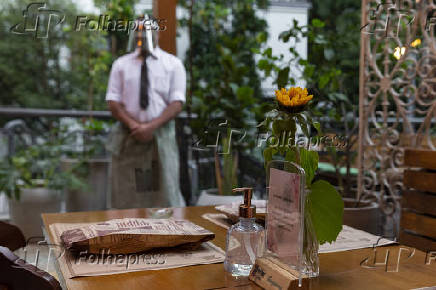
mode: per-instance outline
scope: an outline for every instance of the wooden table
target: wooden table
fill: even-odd
[[[379,266],[375,268],[362,267],[361,262],[369,256],[371,262],[375,252],[371,248],[320,255],[320,277],[310,280],[310,289],[410,289],[422,287],[436,286],[436,248],[430,265],[426,265],[426,253],[418,251],[408,260],[409,251],[404,250],[400,252],[401,246],[390,246],[377,248],[377,262],[382,262],[385,258],[386,250],[390,251],[388,266],[388,271],[395,271],[399,253],[401,254],[398,272],[386,272],[385,266]],[[164,270],[135,272],[124,274],[67,279],[64,281],[68,289],[86,290],[153,289],[163,290],[170,289],[260,289],[246,279],[236,279],[227,274],[221,264],[203,265]],[[43,214],[42,218],[46,229],[53,223],[93,222],[126,217],[147,217],[146,209],[132,209],[130,210],[120,210],[55,214]],[[217,212],[211,207],[189,207],[174,209],[174,217],[187,219],[210,230],[217,235],[213,243],[225,249],[225,229],[200,217],[203,213]]]

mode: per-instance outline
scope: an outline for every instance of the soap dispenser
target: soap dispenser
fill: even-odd
[[[257,258],[263,255],[265,247],[265,229],[260,225],[256,223],[256,210],[255,206],[251,204],[252,192],[253,192],[252,188],[237,188],[232,191],[235,192],[244,192],[244,203],[239,206],[239,222],[230,227],[227,233],[226,242],[226,255],[224,263],[225,270],[229,272],[234,276],[248,276]]]

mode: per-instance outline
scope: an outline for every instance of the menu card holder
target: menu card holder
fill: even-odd
[[[275,289],[278,285],[282,289],[305,289],[308,284],[308,278],[302,273],[303,263],[304,212],[305,200],[305,172],[300,166],[292,162],[282,161],[270,161],[267,166],[267,186],[268,192],[266,221],[267,243],[265,252],[263,256],[257,260],[251,271],[249,279],[265,289]]]

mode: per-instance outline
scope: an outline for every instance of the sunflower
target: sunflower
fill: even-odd
[[[287,111],[294,113],[298,112],[304,109],[305,105],[313,98],[313,95],[308,95],[308,92],[306,88],[295,87],[291,87],[288,91],[284,88],[275,91],[276,98],[280,107],[285,109]]]

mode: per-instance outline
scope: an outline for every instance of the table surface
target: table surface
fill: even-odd
[[[320,254],[320,277],[310,280],[310,289],[410,289],[423,287],[436,286],[436,248],[434,253],[426,253],[416,250],[411,258],[409,250],[400,250],[405,247],[397,245],[377,248],[377,255],[376,260],[380,265],[373,267],[367,267],[374,259],[374,250],[370,248],[333,253]],[[92,277],[82,277],[64,280],[67,289],[94,290],[127,289],[131,290],[144,289],[261,289],[245,278],[236,279],[224,271],[223,263],[208,265],[200,265],[166,270],[134,272],[130,273]],[[146,209],[130,209],[128,210],[118,210],[53,214],[43,214],[42,218],[46,229],[53,223],[95,222],[118,218],[131,217],[147,218]],[[216,212],[213,207],[188,207],[174,209],[174,218],[181,218],[189,220],[215,233],[217,237],[212,241],[218,246],[225,249],[225,229],[200,217],[202,214]],[[389,249],[388,266],[383,265]],[[369,263],[361,263],[367,258]],[[54,240],[50,232],[50,240]],[[431,264],[425,264],[430,260]]]

